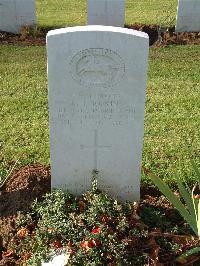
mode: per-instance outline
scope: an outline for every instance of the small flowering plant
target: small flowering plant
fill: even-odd
[[[134,251],[134,246],[139,245],[143,246],[147,238],[147,228],[138,218],[132,205],[128,204],[122,205],[108,196],[108,195],[97,190],[96,182],[94,180],[91,191],[86,192],[81,198],[77,198],[66,192],[59,190],[54,190],[51,194],[47,194],[42,202],[34,202],[31,212],[21,218],[19,222],[19,229],[13,241],[14,249],[21,260],[20,265],[41,265],[41,262],[47,262],[51,260],[52,256],[58,255],[64,251],[69,255],[68,265],[119,265],[123,263],[123,265],[134,265],[132,261],[137,261],[141,265],[145,265],[147,257],[141,248],[141,252]],[[25,261],[23,259],[25,253],[29,254]]]
[[[156,214],[147,212],[147,207],[143,206],[143,215],[140,211],[139,204],[135,203],[131,203],[121,204],[104,193],[97,190],[96,180],[93,180],[92,189],[78,198],[66,192],[60,190],[56,190],[45,196],[43,201],[39,202],[35,201],[30,212],[21,216],[15,232],[12,236],[11,240],[2,254],[3,258],[13,258],[17,265],[23,266],[27,265],[38,266],[45,265],[61,258],[67,258],[67,265],[85,265],[90,266],[106,265],[110,266],[119,265],[156,265],[160,262],[167,261],[175,261],[176,257],[186,251],[191,246],[196,248],[196,242],[186,237],[175,235],[172,233],[165,233],[160,230],[161,227],[155,228],[156,224],[161,225],[161,219],[159,223],[160,211],[157,217],[154,218],[153,229],[150,222],[148,226],[145,224]],[[140,213],[141,217],[147,213],[146,222],[144,223],[138,215]],[[167,256],[163,258],[163,252],[167,252]],[[168,228],[170,223],[166,223]]]

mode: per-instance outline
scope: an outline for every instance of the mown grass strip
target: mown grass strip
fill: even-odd
[[[143,165],[162,178],[169,180],[174,176],[186,176],[192,179],[195,175],[191,164],[190,157],[199,165],[198,159],[200,148],[200,100],[200,85],[199,81],[200,55],[198,46],[172,46],[165,48],[151,48],[149,60],[148,85],[147,92],[144,141],[143,154]],[[1,158],[5,158],[6,162],[18,160],[22,165],[35,162],[39,162],[47,164],[50,162],[49,145],[48,110],[47,84],[46,69],[46,52],[45,47],[24,47],[8,45],[2,45],[0,48],[0,79],[1,83],[0,98],[0,104],[1,108],[0,117],[1,124],[0,131],[0,136]],[[144,174],[144,181],[148,179]]]
[[[81,25],[86,25],[87,17],[87,0],[36,0],[37,11],[37,15],[38,21],[39,26],[54,27],[70,26]],[[157,24],[163,26],[170,26],[175,25],[176,12],[177,8],[177,0],[170,0],[166,1],[160,0],[126,0],[126,16],[125,23],[128,24],[138,23],[153,24]]]

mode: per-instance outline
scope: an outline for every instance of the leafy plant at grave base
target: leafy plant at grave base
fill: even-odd
[[[92,185],[92,189],[84,194],[79,199],[67,192],[59,190],[55,190],[51,194],[47,194],[42,202],[35,201],[30,212],[26,214],[21,214],[16,230],[16,234],[13,235],[2,256],[12,256],[17,261],[17,265],[29,265],[40,266],[42,261],[48,262],[53,256],[64,252],[69,256],[68,265],[149,265],[154,265],[158,262],[174,262],[176,257],[191,246],[196,246],[196,240],[194,241],[189,237],[174,235],[174,233],[165,233],[160,230],[155,230],[145,225],[136,212],[139,211],[141,217],[146,215],[139,210],[137,204],[132,203],[127,203],[123,205],[112,199],[108,195],[97,190],[97,183],[95,178]],[[154,211],[154,215],[161,215]],[[163,230],[167,229],[163,225]],[[165,223],[167,227],[167,219]],[[159,224],[162,224],[162,219]]]
[[[179,212],[181,215],[187,222],[191,228],[198,238],[199,240],[200,238],[200,194],[196,194],[195,192],[198,188],[198,192],[200,189],[200,172],[194,162],[192,160],[192,165],[196,173],[196,183],[192,190],[190,188],[187,183],[185,179],[184,180],[178,177],[177,179],[177,183],[181,198],[183,199],[186,205],[186,209],[185,207],[181,200],[181,199],[178,198],[164,181],[155,175],[146,170],[146,172],[150,174],[151,179],[154,183],[159,189],[168,199],[172,204]],[[200,252],[200,246],[198,246],[186,252],[179,257],[178,260],[193,254]]]
[[[96,181],[93,181],[92,189],[88,192],[78,199],[67,192],[56,190],[51,193],[46,195],[43,202],[35,202],[32,207],[32,211],[20,219],[19,224],[20,228],[17,233],[17,237],[12,240],[13,245],[12,249],[16,250],[17,256],[23,258],[24,254],[31,254],[31,256],[26,262],[30,265],[41,265],[41,261],[48,261],[53,254],[57,254],[63,250],[71,255],[68,265],[120,265],[123,261],[123,265],[145,265],[147,261],[147,253],[142,250],[147,250],[151,249],[143,245],[148,241],[148,233],[147,229],[141,221],[135,216],[133,208],[129,203],[122,205],[105,194],[97,190]],[[142,248],[133,250],[136,245]]]

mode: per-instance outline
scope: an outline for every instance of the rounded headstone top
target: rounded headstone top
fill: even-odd
[[[87,26],[79,26],[63,28],[58,29],[49,31],[47,35],[47,37],[63,34],[77,32],[111,32],[120,33],[124,34],[133,35],[137,37],[141,37],[144,38],[149,39],[149,38],[148,34],[143,32],[134,30],[132,29],[117,27],[110,26],[94,25],[89,25]]]

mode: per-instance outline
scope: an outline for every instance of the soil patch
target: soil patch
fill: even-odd
[[[39,46],[44,46],[46,43],[46,34],[45,32],[44,36],[38,37],[40,36],[32,36],[28,35],[24,36],[19,34],[14,34],[0,31],[0,44],[10,44],[28,46],[36,45]]]
[[[45,193],[50,192],[50,167],[41,165],[33,165],[31,166],[27,166],[13,173],[11,177],[1,189],[0,194],[0,266],[19,265],[16,260],[19,258],[12,257],[7,249],[11,236],[16,234],[16,221],[19,211],[26,213],[29,210],[32,203],[36,198],[40,200]],[[187,235],[191,233],[189,228],[185,227],[184,222],[177,212],[164,197],[159,194],[157,190],[152,188],[148,192],[146,187],[141,189],[142,199],[139,204],[138,209],[139,216],[143,212],[144,217],[140,217],[144,223],[148,222],[148,227],[152,229],[150,237],[165,237],[170,240],[179,237],[168,233],[162,233],[167,226],[177,226],[183,229],[183,234]],[[169,260],[174,259],[174,256],[170,252],[161,254],[162,257],[162,261],[167,261],[161,265],[175,265],[169,263]],[[194,245],[194,241],[187,240],[189,236],[181,236],[179,240],[180,242],[185,241],[187,248]],[[191,263],[199,259],[197,256],[193,256],[183,265],[192,265]],[[162,217],[159,222],[155,219],[154,212],[156,212],[159,211]],[[155,223],[159,223],[159,227],[154,231]]]
[[[200,32],[190,32],[176,33],[174,27],[166,29],[160,29],[159,25],[131,24],[133,25],[125,25],[126,28],[134,29],[139,31],[146,32],[149,36],[149,41],[150,45],[159,46],[164,46],[173,44],[175,45],[198,44],[200,44]],[[14,34],[0,31],[0,44],[6,44],[31,45],[39,45],[44,46],[46,43],[46,34],[52,28],[38,28],[36,32],[28,28],[23,28],[20,34]]]
[[[134,24],[132,25],[128,25],[125,27],[141,31],[146,33],[149,35],[149,39],[150,45],[162,46],[171,45],[171,44],[176,45],[196,44],[200,44],[200,32],[187,32],[177,33],[175,32],[175,28],[173,27],[166,29],[160,29],[158,25],[152,25],[138,24]]]
[[[24,212],[28,211],[32,203],[36,198],[41,199],[42,195],[50,191],[50,167],[39,165],[32,166],[27,166],[15,172],[7,182],[1,189],[0,194],[0,235],[3,233],[9,234],[12,230],[15,225],[15,220],[19,211]]]

